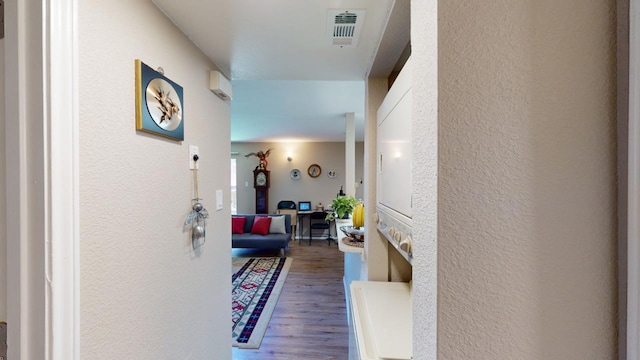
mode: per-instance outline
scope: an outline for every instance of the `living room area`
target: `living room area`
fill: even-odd
[[[344,254],[337,245],[338,229],[334,220],[328,223],[331,227],[328,231],[310,233],[311,220],[298,215],[318,211],[329,211],[333,200],[345,187],[345,141],[327,141],[288,142],[232,142],[231,147],[231,191],[232,213],[252,221],[257,211],[260,193],[256,186],[255,172],[260,166],[260,159],[252,154],[263,154],[267,151],[268,191],[263,216],[275,216],[283,202],[295,208],[290,216],[296,228],[288,229],[289,240],[286,250],[266,247],[232,249],[234,282],[232,287],[234,328],[233,359],[263,359],[278,353],[278,358],[341,359],[349,352],[349,332],[344,280]],[[281,265],[272,264],[281,279],[274,281],[270,295],[273,299],[265,300],[265,310],[258,313],[251,307],[251,313],[244,314],[250,306],[248,299],[255,283],[257,287],[266,281],[258,274],[251,274],[247,268],[256,266],[260,271],[269,271],[263,264],[268,261],[279,262],[282,255]],[[353,144],[355,151],[355,198],[363,199],[364,142],[358,141]],[[259,316],[254,324],[241,317]],[[242,332],[247,323],[252,330]],[[299,207],[307,204],[311,212]],[[242,276],[250,279],[241,281]],[[260,278],[259,284],[253,277]]]
[[[396,3],[395,36],[380,52],[387,52],[385,66],[377,65],[371,73],[378,88],[373,92],[367,89],[367,82],[358,76],[348,80],[328,74],[329,81],[313,81],[313,77],[328,75],[310,75],[310,80],[241,79],[232,81],[234,98],[231,104],[231,138],[230,161],[232,232],[232,351],[234,359],[334,359],[357,358],[358,352],[351,314],[350,285],[352,281],[365,279],[408,281],[411,276],[410,264],[397,252],[387,259],[386,241],[376,234],[369,254],[374,258],[380,257],[380,262],[369,266],[364,259],[364,242],[354,252],[342,246],[343,234],[340,224],[332,218],[334,201],[341,193],[362,202],[375,191],[375,157],[376,138],[371,129],[376,127],[376,109],[410,55],[408,23],[397,25],[409,7],[407,3]],[[292,205],[287,223],[294,226],[283,235],[275,224],[283,202]],[[317,232],[311,229],[313,212],[327,228]],[[333,54],[347,59],[355,49]],[[257,224],[264,216],[270,219],[270,225]],[[282,248],[281,237],[292,239]],[[371,268],[370,275],[362,275],[365,267]],[[365,153],[369,155],[367,175]],[[367,109],[367,91],[371,97]],[[339,72],[339,65],[331,68]]]

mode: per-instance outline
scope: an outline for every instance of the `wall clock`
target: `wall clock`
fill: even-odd
[[[265,186],[267,182],[266,175],[264,172],[260,172],[256,177],[256,185],[259,186]]]
[[[308,175],[313,178],[317,178],[321,173],[322,172],[321,167],[317,164],[313,164],[308,167]]]
[[[294,180],[299,180],[301,177],[301,173],[299,169],[292,169],[290,173],[290,177]]]
[[[142,131],[169,138],[176,140],[184,140],[183,97],[183,88],[160,73],[151,68],[139,60],[135,60],[136,82],[136,129]]]

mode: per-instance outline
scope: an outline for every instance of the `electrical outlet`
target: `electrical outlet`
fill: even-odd
[[[189,145],[189,169],[191,170],[195,169],[199,169],[199,161],[194,161],[193,157],[197,154],[199,158],[199,150],[198,146],[193,145]]]

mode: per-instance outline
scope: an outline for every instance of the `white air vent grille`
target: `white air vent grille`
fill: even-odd
[[[357,46],[363,23],[364,22],[365,10],[329,10],[327,20],[327,43],[329,46],[342,47],[353,47]]]

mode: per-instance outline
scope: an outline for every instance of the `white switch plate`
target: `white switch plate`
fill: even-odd
[[[216,190],[216,210],[218,211],[223,209],[223,191],[221,190]]]
[[[189,145],[189,169],[192,170],[194,169],[194,162],[193,157],[194,155],[198,155],[199,157],[199,150],[198,146],[193,145]],[[199,169],[199,164],[198,166],[197,162],[195,166]]]

